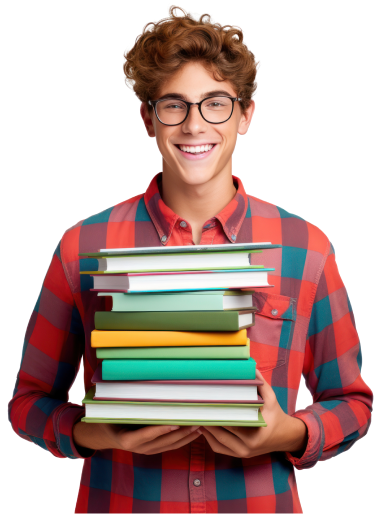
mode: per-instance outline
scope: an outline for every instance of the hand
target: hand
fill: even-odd
[[[73,430],[73,438],[76,445],[83,448],[96,449],[119,449],[142,454],[150,455],[176,449],[189,443],[199,437],[198,426],[185,426],[185,427],[165,425],[149,426],[135,430],[129,430],[126,425],[107,424],[99,423],[89,423],[79,422],[74,425]]]
[[[258,386],[259,393],[265,401],[262,410],[267,427],[223,427],[211,426],[201,427],[198,431],[202,433],[210,445],[214,452],[241,458],[247,458],[268,453],[277,451],[298,452],[306,449],[307,439],[307,429],[305,424],[300,419],[292,417],[284,413],[279,404],[272,388],[263,378],[260,372],[257,369],[256,377],[264,382],[263,386]]]

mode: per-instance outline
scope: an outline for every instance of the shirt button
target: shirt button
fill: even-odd
[[[274,317],[275,316],[278,314],[278,310],[274,309],[271,311],[271,313]]]
[[[237,236],[233,234],[231,237],[232,240],[235,241]]]
[[[199,487],[201,485],[201,481],[199,479],[195,479],[193,482],[193,484],[197,487]]]
[[[181,221],[180,224],[181,227],[183,228],[187,227],[187,223],[185,221]]]
[[[167,236],[165,235],[164,234],[161,238],[161,240],[163,243],[167,241]]]

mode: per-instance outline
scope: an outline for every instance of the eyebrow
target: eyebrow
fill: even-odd
[[[217,96],[225,96],[232,97],[232,94],[225,90],[216,90],[212,91],[206,92],[200,95],[200,98],[203,99],[208,97]],[[183,100],[188,101],[187,96],[182,94],[176,93],[168,93],[158,98],[158,100],[171,99]]]

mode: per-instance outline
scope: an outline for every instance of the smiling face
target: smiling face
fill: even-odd
[[[238,134],[246,134],[255,108],[253,100],[248,108],[243,114],[239,102],[235,102],[232,116],[228,121],[218,124],[211,124],[204,120],[199,111],[198,106],[191,106],[189,114],[185,121],[180,125],[172,126],[163,125],[157,118],[153,111],[149,112],[144,102],[141,107],[141,113],[149,135],[156,138],[158,146],[163,158],[163,172],[176,182],[180,182],[191,186],[205,184],[221,174],[232,175],[231,159],[235,146]],[[154,100],[171,97],[197,103],[210,96],[221,96],[238,97],[229,80],[219,82],[199,63],[194,62],[187,64],[167,81],[161,88],[158,95]]]

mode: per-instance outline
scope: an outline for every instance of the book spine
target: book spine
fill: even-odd
[[[157,361],[153,359],[133,360],[114,359],[110,360],[105,359],[102,363],[102,380],[152,380],[197,379],[201,380],[212,379],[236,379],[240,380],[245,379],[255,379],[255,374],[256,364],[253,358],[246,360],[180,360],[165,360]]]

